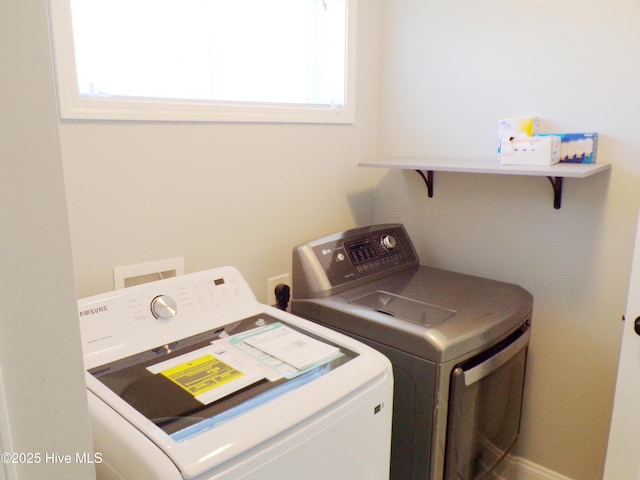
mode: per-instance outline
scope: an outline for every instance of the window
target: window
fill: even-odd
[[[49,0],[60,115],[68,119],[97,119],[351,123],[354,115],[355,51],[355,0]]]

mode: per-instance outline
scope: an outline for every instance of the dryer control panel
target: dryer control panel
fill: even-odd
[[[293,276],[297,296],[323,296],[330,293],[337,287],[380,276],[384,276],[401,269],[418,265],[419,261],[414,248],[403,226],[399,224],[382,224],[350,230],[322,238],[296,248],[293,254]]]

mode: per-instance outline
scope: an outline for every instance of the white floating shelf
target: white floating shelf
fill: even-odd
[[[428,189],[429,197],[433,197],[433,171],[468,173],[532,176],[543,176],[549,178],[554,191],[554,208],[559,209],[561,205],[563,178],[585,178],[610,169],[611,165],[607,163],[581,164],[575,163],[560,163],[550,166],[501,165],[496,159],[488,160],[454,159],[419,157],[400,157],[386,160],[362,162],[358,166],[410,170],[415,170],[423,177]]]

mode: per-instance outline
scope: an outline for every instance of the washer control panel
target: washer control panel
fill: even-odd
[[[401,267],[409,266],[418,264],[418,258],[413,246],[403,226],[399,224],[385,224],[351,230],[346,232],[313,242],[313,251],[332,286],[338,286],[354,280],[358,280],[373,275],[386,274]]]
[[[163,338],[171,338],[186,330],[199,328],[204,324],[209,329],[235,320],[239,308],[253,308],[258,302],[247,282],[237,270],[231,267],[221,267],[214,269],[183,275],[80,299],[78,304],[84,355],[103,354],[107,355],[136,343],[158,339],[158,344],[162,344]]]

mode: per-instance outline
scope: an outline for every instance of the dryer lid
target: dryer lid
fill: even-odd
[[[364,307],[418,324],[427,327],[431,327],[440,324],[455,315],[456,311],[394,294],[383,290],[378,290],[353,299],[349,303]]]

